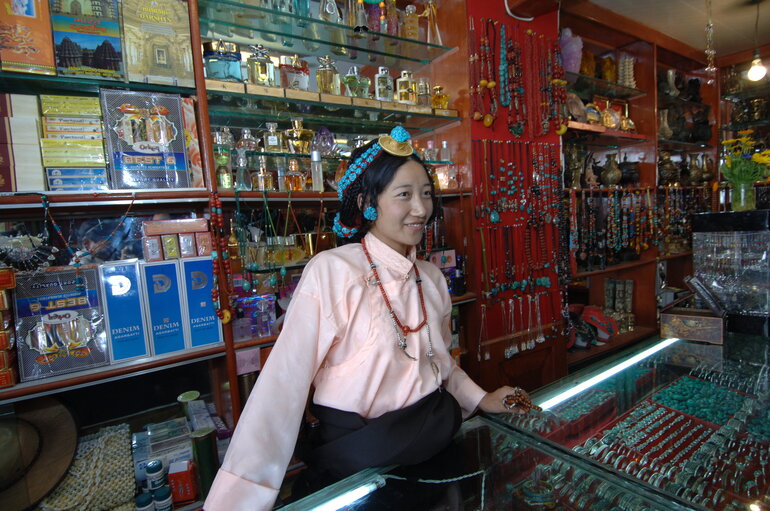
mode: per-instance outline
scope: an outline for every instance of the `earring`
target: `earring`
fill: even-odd
[[[377,218],[377,212],[375,208],[371,206],[369,206],[364,210],[363,214],[363,217],[368,220],[371,221],[375,221]]]

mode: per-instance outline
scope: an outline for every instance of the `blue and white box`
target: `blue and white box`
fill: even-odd
[[[99,271],[104,300],[106,326],[110,348],[110,358],[112,363],[149,356],[149,348],[146,334],[147,330],[143,303],[142,282],[140,277],[138,261],[135,259],[105,263],[99,267]]]
[[[180,287],[180,276],[178,260],[168,260],[155,262],[142,262],[140,266],[142,275],[147,315],[150,344],[153,356],[184,350],[187,346],[186,341],[188,337],[186,316],[183,306],[183,293]]]
[[[222,331],[220,322],[216,314],[212,299],[212,288],[215,284],[210,257],[196,257],[181,260],[182,272],[182,277],[184,284],[185,301],[190,337],[190,346],[195,347],[213,344],[222,342]]]

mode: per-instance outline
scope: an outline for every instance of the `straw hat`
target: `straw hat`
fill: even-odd
[[[43,397],[14,404],[12,412],[4,415],[0,409],[0,509],[7,511],[23,510],[37,503],[56,486],[66,473],[73,459],[77,444],[77,430],[75,422],[68,409],[53,397]]]

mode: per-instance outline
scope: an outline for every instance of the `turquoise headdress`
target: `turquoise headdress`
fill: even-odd
[[[383,151],[395,156],[408,157],[414,152],[410,142],[411,137],[408,131],[401,126],[396,126],[389,134],[380,136],[376,142],[353,161],[348,167],[345,174],[338,183],[338,198],[342,201],[346,190],[353,184]],[[349,227],[341,223],[339,211],[335,217],[333,230],[338,236],[349,238],[355,235],[359,230],[358,226]]]

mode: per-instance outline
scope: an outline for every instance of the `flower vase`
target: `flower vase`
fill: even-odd
[[[669,139],[674,134],[668,123],[668,109],[661,109],[659,112],[659,125],[657,134],[660,139]]]
[[[755,189],[753,183],[731,183],[731,211],[750,211],[756,209],[756,198]]]

